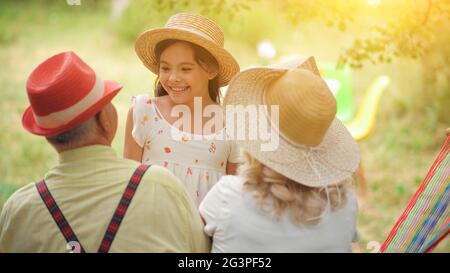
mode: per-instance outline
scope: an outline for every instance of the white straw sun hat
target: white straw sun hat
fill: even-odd
[[[268,142],[260,139],[254,140],[237,140],[238,144],[245,150],[262,163],[283,175],[299,183],[312,187],[320,187],[337,184],[350,177],[357,167],[360,161],[360,152],[359,147],[343,124],[335,117],[336,111],[336,100],[319,73],[313,57],[271,67],[257,67],[244,70],[231,80],[223,105],[267,105],[269,109],[271,105],[279,105],[279,122],[271,119],[270,114],[266,112],[265,118],[258,120],[266,123],[273,133],[279,133],[279,145],[275,151],[262,151],[261,145]],[[245,136],[249,136],[249,132],[258,128],[250,128],[249,120],[245,118]]]
[[[225,86],[240,69],[238,63],[230,53],[224,49],[224,35],[219,26],[209,19],[201,15],[189,13],[179,13],[170,17],[165,27],[148,30],[139,36],[135,43],[135,51],[145,66],[154,73],[158,75],[158,61],[155,54],[155,48],[158,43],[165,40],[172,39],[187,41],[202,47],[208,51],[217,61],[219,65],[219,72],[218,74],[220,86]]]

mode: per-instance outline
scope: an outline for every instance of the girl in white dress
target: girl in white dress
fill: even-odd
[[[265,117],[257,121],[266,123],[279,137],[278,147],[271,151],[264,151],[260,148],[265,141],[259,139],[236,140],[247,156],[238,176],[225,176],[214,186],[201,203],[199,210],[205,222],[205,231],[213,240],[212,252],[352,252],[352,243],[358,239],[356,228],[357,208],[357,201],[349,185],[353,173],[359,164],[360,156],[359,147],[343,124],[336,117],[336,100],[319,74],[313,58],[309,58],[305,61],[297,63],[293,68],[289,66],[253,68],[239,73],[230,84],[224,101],[224,105],[258,105],[279,106],[279,116],[273,115],[275,111],[267,112]],[[252,129],[247,122],[245,129]]]
[[[180,13],[171,17],[164,28],[153,29],[143,33],[137,40],[135,46],[138,55],[146,67],[158,75],[155,85],[155,97],[141,95],[134,97],[127,119],[124,153],[124,157],[145,163],[162,165],[172,171],[185,185],[197,206],[209,190],[224,174],[235,174],[239,157],[239,151],[235,143],[227,140],[221,116],[210,118],[200,116],[200,124],[213,124],[208,131],[205,125],[195,126],[195,113],[204,111],[206,107],[215,106],[219,108],[220,87],[226,85],[239,70],[239,66],[231,54],[223,48],[223,33],[215,23],[200,15],[185,13]],[[181,106],[188,110],[181,117],[172,115],[172,111]],[[190,124],[179,125],[179,121],[186,118],[190,119]]]

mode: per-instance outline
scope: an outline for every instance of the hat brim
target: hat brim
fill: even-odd
[[[59,134],[72,129],[80,125],[87,120],[103,109],[117,94],[121,90],[123,86],[117,82],[111,81],[104,81],[104,92],[103,97],[78,116],[70,121],[66,124],[55,128],[43,128],[37,124],[31,106],[26,109],[22,117],[22,124],[25,129],[33,134],[43,136],[51,136]]]
[[[239,65],[232,55],[226,50],[223,47],[219,46],[213,41],[203,37],[196,33],[185,30],[166,28],[156,28],[142,33],[135,42],[135,50],[138,56],[146,67],[155,74],[159,74],[157,61],[155,53],[155,48],[158,43],[165,40],[172,39],[187,41],[202,47],[212,54],[219,64],[219,69],[218,76],[220,86],[226,86],[236,73],[238,73],[240,69]]]
[[[261,145],[268,142],[260,139],[254,140],[237,140],[238,145],[262,163],[283,175],[299,183],[312,187],[318,187],[337,184],[350,177],[359,165],[360,159],[360,151],[358,145],[342,122],[335,118],[327,131],[321,143],[312,149],[300,144],[294,143],[278,132],[278,131],[267,116],[258,122],[267,122],[267,128],[271,128],[271,133],[277,133],[279,137],[278,148],[274,151],[262,151]],[[224,105],[264,105],[264,90],[273,81],[285,73],[289,69],[278,67],[260,67],[246,70],[241,72],[231,81],[224,99]],[[245,136],[250,136],[250,120],[245,118]]]

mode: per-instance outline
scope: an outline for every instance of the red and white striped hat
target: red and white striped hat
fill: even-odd
[[[122,88],[121,84],[111,81],[104,81],[78,56],[73,51],[61,53],[53,56],[46,60],[34,69],[28,78],[26,86],[30,105],[25,111],[22,118],[22,124],[25,129],[36,135],[49,136],[55,135],[72,129],[80,125],[85,121],[92,117],[110,102],[113,98]]]

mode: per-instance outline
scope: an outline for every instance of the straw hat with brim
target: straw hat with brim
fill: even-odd
[[[155,54],[155,48],[158,43],[165,40],[171,39],[187,41],[202,47],[208,51],[217,60],[219,67],[218,78],[220,86],[225,86],[240,69],[238,64],[232,55],[228,51],[224,49],[224,36],[222,31],[214,22],[207,18],[196,14],[186,13],[180,13],[170,17],[164,28],[158,28],[146,31],[139,36],[135,43],[135,49],[137,54],[145,66],[155,74],[159,74],[158,61]]]
[[[84,122],[93,117],[107,105],[117,94],[122,89],[122,85],[114,81],[102,80],[78,55],[70,51],[57,54],[49,58],[35,68],[28,78],[26,86],[28,96],[30,104],[24,112],[22,119],[22,124],[25,129],[34,134],[44,136],[53,136],[70,130],[79,126]]]
[[[238,144],[245,150],[262,163],[283,175],[301,184],[312,187],[320,187],[337,184],[350,177],[357,167],[360,161],[360,152],[359,147],[343,124],[335,117],[336,111],[336,100],[319,73],[314,59],[310,57],[293,63],[272,67],[266,67],[252,68],[239,73],[231,82],[224,100],[224,105],[267,105],[268,109],[272,105],[279,105],[279,116],[278,123],[266,110],[264,118],[258,121],[266,122],[272,133],[277,133],[279,137],[278,148],[274,151],[263,151],[261,145],[269,141],[260,139],[254,140],[237,140]],[[249,127],[249,120],[245,118],[245,136],[249,136],[249,132],[258,129]],[[226,115],[226,119],[233,118]]]

